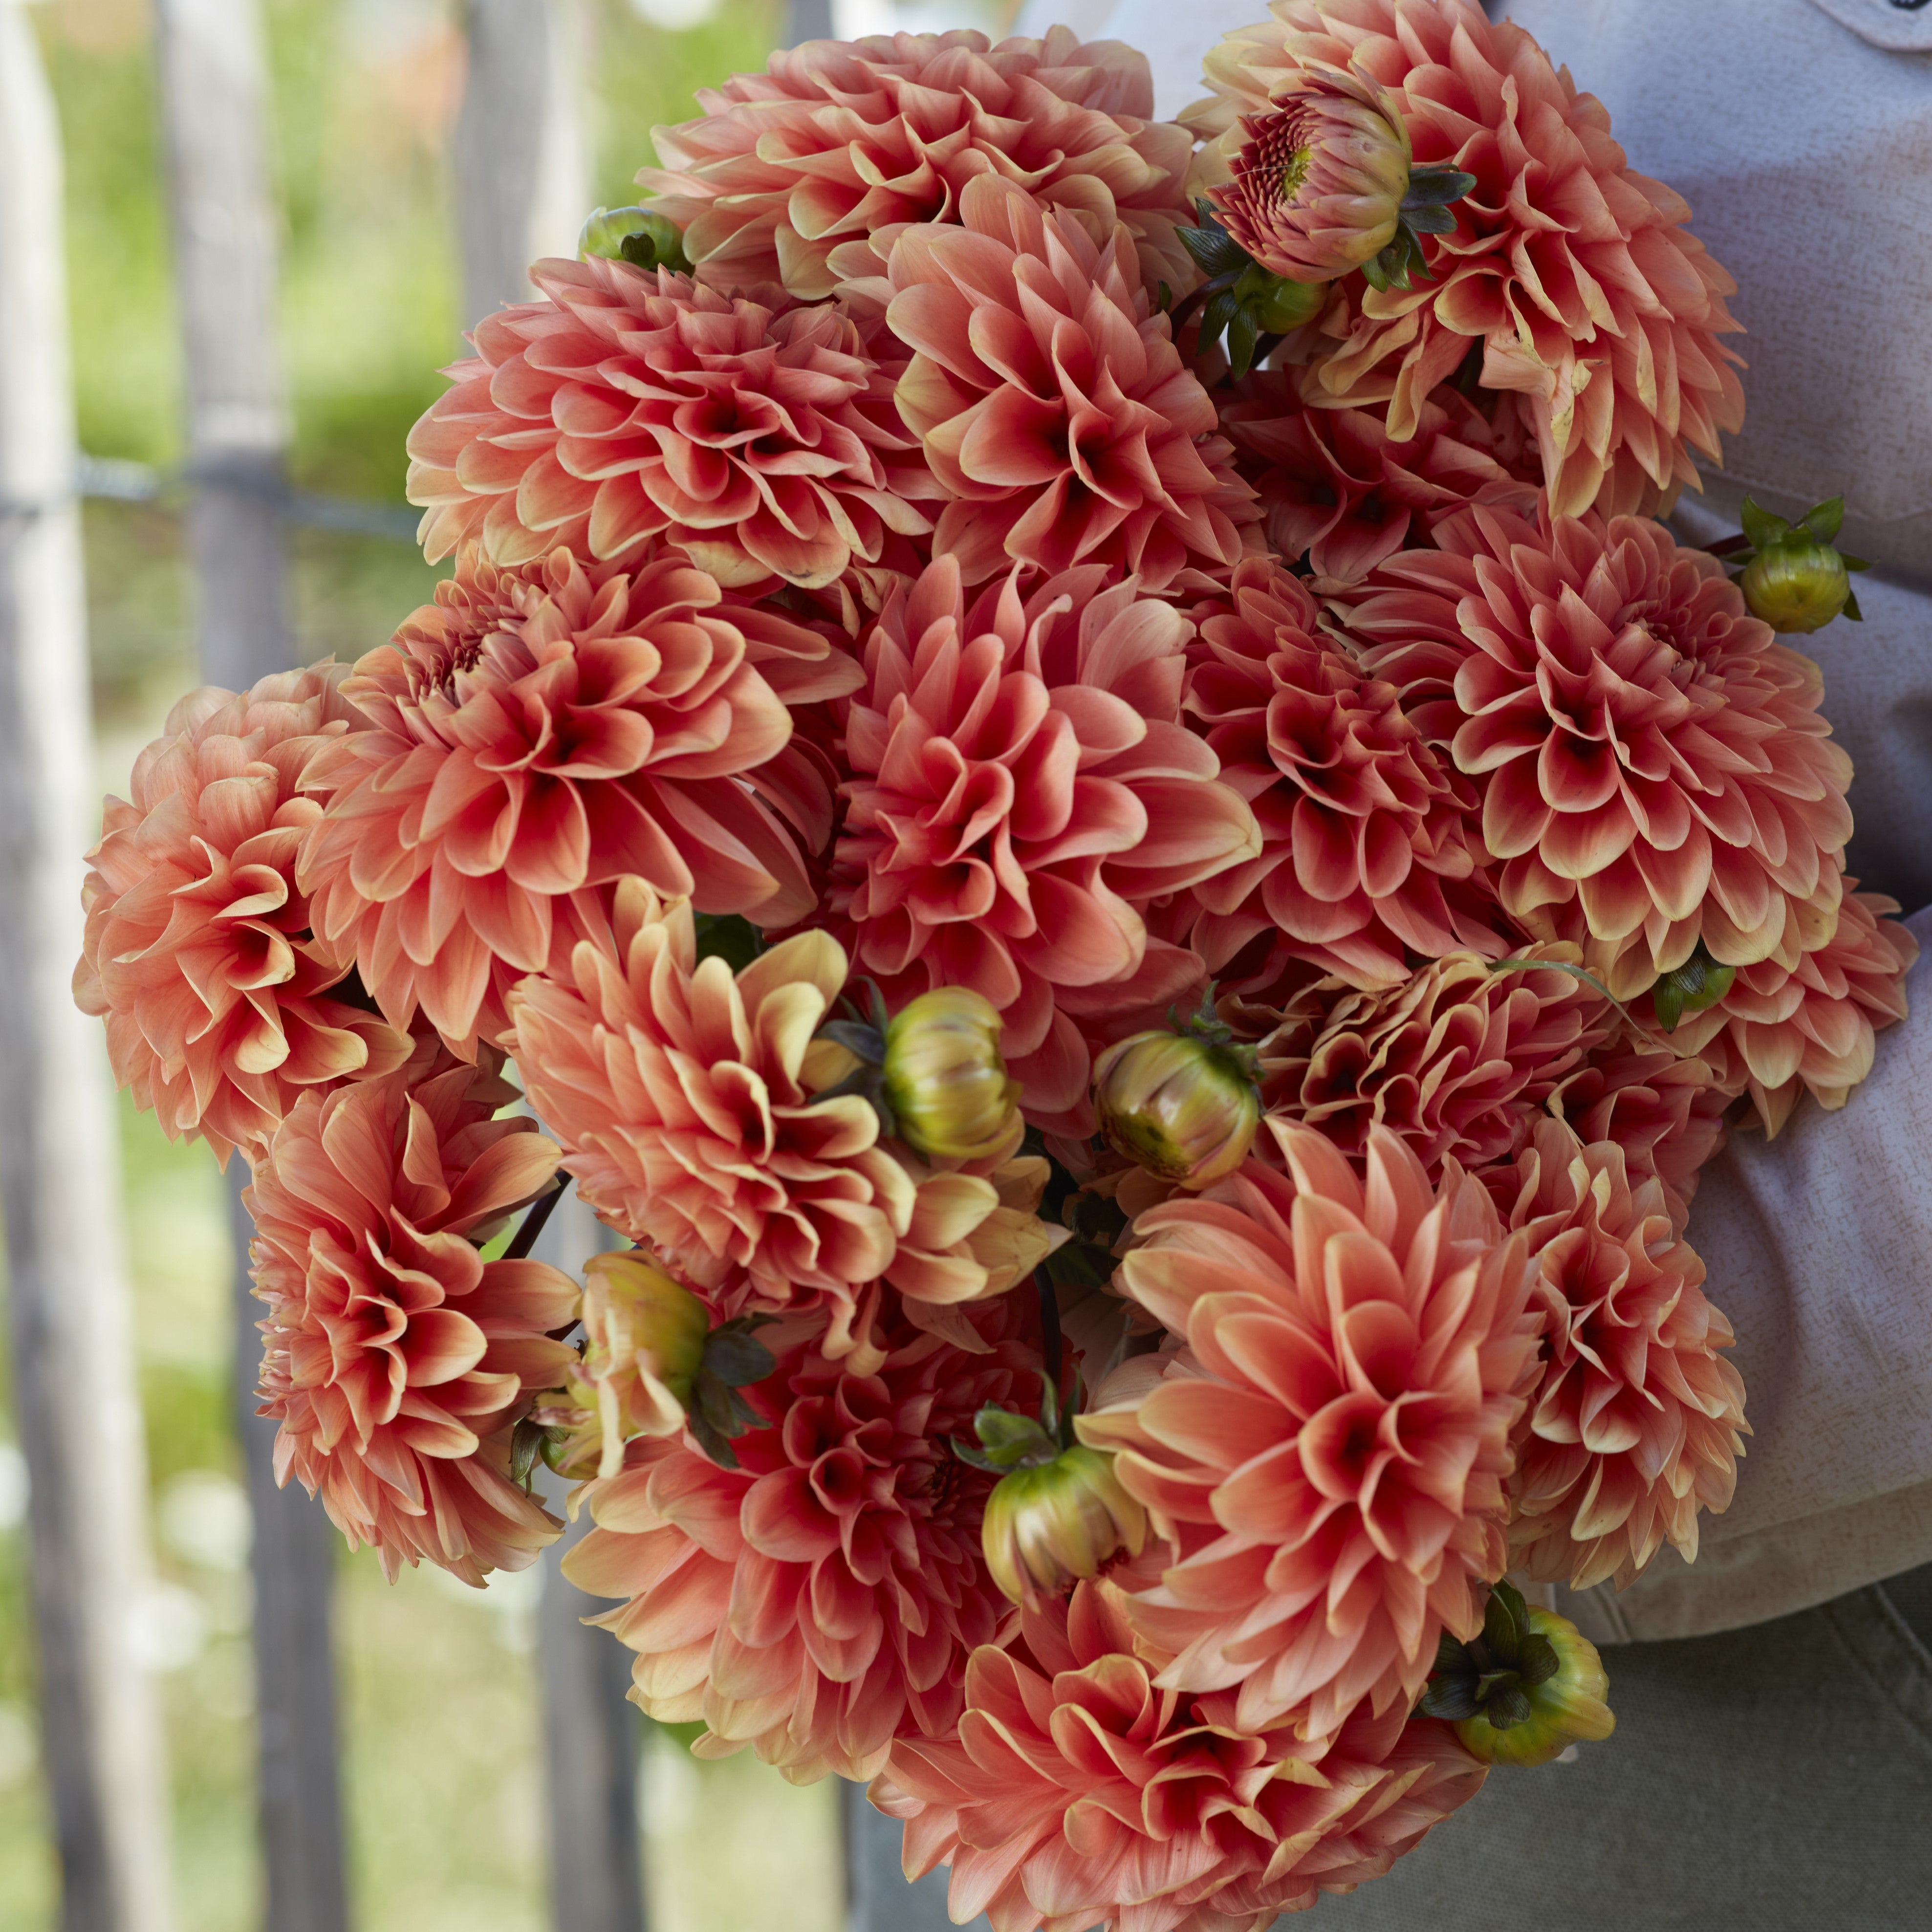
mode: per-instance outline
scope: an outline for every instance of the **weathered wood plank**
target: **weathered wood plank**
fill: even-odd
[[[289,432],[278,337],[277,216],[271,192],[265,136],[266,68],[256,0],[160,0],[159,46],[177,282],[186,370],[190,472],[196,485],[188,519],[198,592],[197,637],[204,678],[238,689],[292,663],[293,645],[286,616],[285,452]],[[348,1921],[332,1608],[337,1537],[319,1506],[274,1480],[274,1425],[255,1414],[260,1314],[246,1274],[250,1225],[238,1196],[248,1178],[238,1157],[228,1172],[235,1256],[235,1406],[251,1509],[259,1815],[267,1932],[343,1932]]]
[[[165,1780],[152,1688],[129,1652],[130,1619],[148,1586],[145,1456],[122,1238],[116,1126],[100,1025],[74,1007],[68,982],[81,945],[80,856],[99,827],[92,762],[62,224],[61,158],[54,111],[26,15],[14,0],[0,0],[0,1196],[4,1198],[15,1409],[31,1479],[32,1594],[38,1645],[44,1750],[61,1865],[64,1932],[164,1932],[171,1922]]]
[[[644,1932],[646,1923],[636,1802],[641,1720],[628,1701],[631,1653],[607,1631],[586,1628],[580,1619],[611,1609],[609,1600],[588,1598],[562,1576],[563,1554],[591,1526],[585,1513],[544,1555],[538,1616],[539,1671],[543,1695],[553,1918],[556,1932]],[[554,1212],[536,1245],[535,1254],[578,1279],[590,1256],[618,1244],[572,1192]],[[560,1514],[568,1486],[544,1471],[547,1502]]]

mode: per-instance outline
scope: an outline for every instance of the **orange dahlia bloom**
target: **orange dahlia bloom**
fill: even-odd
[[[532,1103],[561,1139],[580,1193],[601,1215],[730,1308],[828,1309],[827,1354],[876,1358],[872,1328],[885,1283],[936,1310],[1004,1292],[1046,1258],[1052,1238],[1015,1187],[1028,1177],[935,1171],[882,1139],[877,1111],[857,1093],[815,1100],[844,1050],[813,1039],[847,985],[847,958],[828,934],[808,931],[780,942],[734,976],[722,958],[698,959],[689,903],[663,904],[640,880],[619,886],[614,932],[576,947],[571,976],[526,979],[510,996],[515,1052]]]
[[[1128,1606],[1137,1635],[1166,1662],[1156,1681],[1165,1689],[1238,1691],[1232,1720],[1243,1731],[1282,1725],[1307,1739],[1330,1737],[1365,1699],[1377,1714],[1408,1712],[1421,1692],[1444,1630],[1466,1638],[1480,1624],[1485,1583],[1504,1570],[1504,1480],[1510,1469],[1510,1438],[1534,1370],[1535,1331],[1525,1310],[1531,1271],[1524,1239],[1506,1235],[1482,1186],[1449,1162],[1438,1191],[1408,1144],[1384,1128],[1370,1132],[1364,1179],[1333,1144],[1310,1127],[1276,1125],[1289,1178],[1254,1163],[1200,1197],[1174,1201],[1140,1214],[1117,1284],[1186,1343],[1156,1383],[1136,1372],[1116,1407],[1106,1387],[1078,1428],[1093,1446],[1119,1449],[1114,1472],[1179,1548],[1179,1559]]]
[[[1550,1095],[1605,1034],[1605,1001],[1562,965],[1496,972],[1482,958],[1464,952],[1430,963],[1400,986],[1364,994],[1330,979],[1296,994],[1260,1048],[1263,1095],[1270,1118],[1306,1122],[1359,1164],[1379,1130],[1396,1135],[1434,1177],[1452,1160],[1467,1170],[1514,1158],[1527,1142]],[[1574,963],[1574,947],[1531,949],[1526,956]]]
[[[1498,1173],[1491,1184],[1537,1258],[1534,1299],[1546,1322],[1541,1376],[1518,1436],[1516,1469],[1510,1480],[1512,1559],[1537,1577],[1583,1588],[1611,1578],[1620,1589],[1640,1574],[1666,1540],[1690,1562],[1697,1553],[1699,1510],[1723,1511],[1731,1499],[1744,1432],[1743,1382],[1719,1352],[1734,1340],[1729,1322],[1704,1297],[1704,1264],[1682,1238],[1682,1214],[1659,1179],[1631,1176],[1621,1148],[1606,1142],[1586,1146],[1566,1125],[1544,1122],[1513,1173]]]
[[[266,677],[243,695],[207,687],[181,700],[134,766],[130,801],[106,800],[101,842],[88,854],[84,950],[74,977],[75,998],[83,1010],[104,1018],[116,1078],[173,1138],[204,1138],[225,1164],[232,1148],[257,1148],[306,1090],[390,1072],[409,1056],[409,1042],[357,1002],[328,996],[349,974],[349,960],[312,933],[310,904],[296,881],[297,851],[320,808],[296,789],[307,759],[362,722],[341,691],[346,668],[329,663]]]
[[[1477,506],[1437,526],[1435,549],[1393,556],[1356,590],[1346,621],[1372,671],[1396,683],[1424,734],[1478,782],[1484,842],[1496,860],[1503,906],[1534,932],[1583,943],[1586,962],[1626,1000],[1690,958],[1700,940],[1718,962],[1741,967],[1771,958],[1790,969],[1836,917],[1839,852],[1852,830],[1845,795],[1851,767],[1820,712],[1821,674],[1751,616],[1716,559],[1678,547],[1660,525],[1638,518],[1544,520]]]
[[[1277,1916],[1382,1874],[1482,1786],[1486,1769],[1459,1744],[1448,1726],[1397,1708],[1353,1714],[1330,1740],[1307,1743],[1284,1728],[1253,1735],[1237,1723],[1231,1695],[1186,1696],[1159,1686],[1137,1653],[1128,1606],[1114,1584],[1100,1581],[1024,1616],[1007,1646],[975,1652],[967,1672],[966,1708],[954,1736],[902,1738],[870,1794],[878,1808],[905,1821],[904,1865],[909,1880],[950,1865],[949,1914],[960,1924],[984,1912],[995,1931],[1264,1932]]]
[[[1690,210],[1670,189],[1629,169],[1604,111],[1517,26],[1489,22],[1471,0],[1274,0],[1269,21],[1230,33],[1206,58],[1212,95],[1182,118],[1210,146],[1196,166],[1202,182],[1223,181],[1244,138],[1240,117],[1268,112],[1274,96],[1315,70],[1353,70],[1390,92],[1420,166],[1449,166],[1475,176],[1478,185],[1454,205],[1454,232],[1421,238],[1431,279],[1380,292],[1352,279],[1322,324],[1329,342],[1303,376],[1304,394],[1318,406],[1385,406],[1389,434],[1402,442],[1418,434],[1424,400],[1478,350],[1484,388],[1519,393],[1533,423],[1555,513],[1648,514],[1667,506],[1696,476],[1690,449],[1720,460],[1719,432],[1741,427],[1744,402],[1732,352],[1718,338],[1737,328],[1724,304],[1736,285],[1684,227]]]
[[[790,921],[814,902],[798,844],[820,845],[830,833],[831,796],[810,764],[788,753],[792,706],[842,694],[860,681],[858,666],[819,635],[769,608],[727,598],[713,578],[674,550],[619,566],[582,563],[566,548],[516,570],[494,567],[471,545],[430,604],[406,620],[392,644],[366,654],[344,688],[371,725],[325,748],[308,766],[304,789],[326,799],[326,812],[308,831],[301,863],[320,932],[351,956],[385,1013],[406,1026],[418,1004],[454,1046],[501,1034],[507,988],[530,971],[567,972],[572,946],[598,926],[601,887],[634,872],[666,894],[694,894],[704,910]],[[789,826],[748,788],[763,782],[790,809]]]
[[[1636,1042],[1620,1029],[1556,1087],[1546,1101],[1550,1114],[1568,1124],[1585,1144],[1612,1142],[1621,1149],[1631,1176],[1658,1178],[1680,1208],[1687,1207],[1696,1192],[1699,1171],[1724,1144],[1724,1113],[1733,1096],[1719,1084],[1711,1064],[1685,1052],[1684,1029],[1681,1026],[1670,1051]]]
[[[1152,313],[1129,236],[1120,228],[1099,242],[1074,215],[1046,214],[1024,190],[993,175],[981,175],[962,192],[958,226],[933,223],[905,230],[891,249],[890,328],[915,352],[898,383],[896,404],[948,498],[932,540],[934,553],[956,555],[968,581],[979,581],[1020,561],[1052,573],[1090,562],[1138,574],[1144,590],[1162,591],[1186,566],[1221,570],[1236,562],[1258,514],[1216,428],[1215,404],[1173,344],[1167,317]]]
[[[562,1527],[508,1473],[511,1434],[532,1393],[559,1384],[576,1353],[548,1336],[575,1318],[576,1285],[555,1269],[531,1260],[483,1260],[477,1245],[512,1210],[544,1191],[556,1175],[559,1151],[527,1119],[493,1118],[518,1096],[488,1049],[476,1066],[458,1061],[434,1039],[419,1041],[410,1064],[382,1078],[302,1097],[270,1141],[244,1199],[257,1226],[253,1250],[254,1292],[268,1305],[260,1412],[278,1420],[277,1479],[295,1478],[320,1499],[352,1546],[373,1546],[392,1580],[403,1564],[426,1559],[479,1586],[488,1570],[525,1568]]]
[[[980,1520],[994,1480],[952,1455],[951,1438],[973,1439],[974,1414],[983,1403],[1030,1408],[1040,1400],[1036,1355],[1025,1342],[1031,1299],[1016,1298],[971,1310],[977,1352],[964,1351],[890,1315],[885,1351],[872,1372],[858,1375],[805,1341],[782,1349],[776,1374],[744,1392],[763,1419],[731,1442],[739,1467],[722,1469],[684,1441],[642,1440],[629,1445],[624,1470],[586,1492],[594,1527],[566,1558],[566,1574],[589,1594],[628,1600],[598,1621],[634,1651],[635,1700],[662,1722],[703,1721],[700,1755],[722,1756],[748,1746],[795,1781],[872,1776],[899,1734],[947,1735],[958,1722],[967,1657],[994,1636],[1010,1606],[985,1571]]]
[[[699,92],[704,117],[652,133],[664,166],[639,172],[658,211],[685,226],[684,248],[700,280],[724,287],[776,281],[806,300],[833,294],[849,277],[878,272],[871,238],[906,224],[955,220],[964,188],[983,173],[1012,182],[1046,206],[1073,214],[1103,243],[1120,221],[1132,236],[1150,286],[1162,278],[1180,290],[1197,278],[1174,230],[1193,220],[1183,190],[1192,144],[1178,124],[1154,121],[1152,76],[1145,57],[1117,41],[1080,45],[1069,28],[1055,26],[1040,40],[1011,38],[994,45],[976,31],[870,36],[855,42],[820,40],[772,54],[767,74],[736,75],[721,89]]]
[[[1898,902],[1882,895],[1857,891],[1856,878],[1846,878],[1836,928],[1823,946],[1802,953],[1790,968],[1768,960],[1740,968],[1726,997],[1703,1012],[1684,1016],[1672,1043],[1712,1063],[1718,1087],[1727,1096],[1748,1092],[1760,1123],[1774,1136],[1806,1090],[1828,1111],[1840,1108],[1874,1064],[1876,1031],[1906,1017],[1905,978],[1919,956],[1917,941],[1905,927],[1886,916],[1899,911]]]
[[[426,508],[419,534],[431,562],[476,538],[496,563],[520,565],[560,547],[606,560],[626,556],[646,538],[661,534],[723,584],[736,587],[831,584],[856,558],[877,562],[889,532],[917,536],[932,528],[916,502],[938,494],[893,406],[894,373],[874,361],[866,335],[838,304],[796,305],[776,290],[730,298],[678,274],[595,257],[538,262],[530,273],[545,299],[508,307],[480,322],[471,338],[478,353],[446,370],[454,383],[410,432],[408,499]]]
[[[856,968],[908,994],[945,985],[977,989],[1003,1014],[1002,1051],[1036,1123],[1085,1112],[1091,1055],[1085,1025],[1178,997],[1202,977],[1199,961],[1182,948],[1148,939],[1139,908],[1254,854],[1258,843],[1253,816],[1236,792],[1216,782],[1214,754],[1180,722],[1187,623],[1178,611],[1088,566],[1021,592],[1017,572],[966,605],[959,560],[947,556],[892,596],[862,648],[868,682],[852,700],[846,731],[846,810],[836,850],[831,903],[845,921]]]
[[[1196,605],[1186,702],[1220,764],[1222,781],[1247,800],[1262,832],[1261,852],[1191,889],[1201,910],[1190,939],[1217,973],[1248,943],[1272,931],[1276,952],[1308,961],[1364,986],[1388,986],[1406,976],[1411,953],[1426,959],[1469,945],[1501,958],[1508,944],[1489,931],[1496,910],[1484,901],[1464,821],[1473,794],[1467,782],[1446,769],[1402,710],[1395,686],[1369,676],[1318,627],[1318,606],[1300,581],[1268,560],[1246,559],[1236,566],[1228,593]]]
[[[1292,393],[1286,374],[1266,370],[1246,380],[1239,400],[1222,408],[1220,425],[1234,444],[1238,466],[1258,491],[1269,548],[1291,563],[1304,559],[1316,577],[1331,584],[1352,584],[1404,547],[1420,548],[1442,518],[1471,502],[1498,504],[1529,513],[1536,508],[1536,487],[1526,476],[1535,452],[1523,452],[1506,416],[1494,422],[1451,388],[1442,388],[1421,404],[1413,435],[1396,441],[1380,414],[1361,410],[1307,407]]]

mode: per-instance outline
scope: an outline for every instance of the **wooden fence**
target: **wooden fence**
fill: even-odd
[[[31,1480],[30,1538],[44,1748],[62,1872],[62,1932],[172,1932],[165,1777],[153,1689],[131,1648],[130,1611],[150,1588],[145,1466],[121,1240],[114,1115],[99,1026],[74,1008],[68,982],[80,944],[78,859],[97,825],[92,758],[62,250],[58,129],[22,0],[0,0],[0,908],[1,1148],[16,1411]],[[286,607],[287,524],[315,506],[290,491],[285,467],[290,419],[277,328],[278,220],[270,190],[260,0],[156,0],[161,101],[185,382],[189,534],[203,677],[237,688],[293,661]],[[254,1414],[256,1352],[239,1160],[231,1163],[237,1342],[233,1404],[251,1514],[259,1813],[266,1932],[346,1932],[350,1923],[332,1615],[336,1535],[319,1507],[274,1482],[272,1426]],[[470,316],[527,296],[524,266],[538,254],[569,253],[589,200],[575,0],[463,0],[468,77],[456,137],[457,225]],[[562,1580],[557,1548],[546,1554],[538,1616],[554,1932],[646,1932],[634,1785],[640,1738],[622,1648],[579,1619],[598,1607]],[[898,1831],[848,1787],[844,1811],[852,1932],[935,1932],[946,1924],[941,1883],[907,1890],[898,1870]],[[551,1220],[542,1252],[573,1270],[600,1244],[602,1229],[573,1200]],[[787,44],[832,32],[831,0],[793,0]],[[93,466],[116,494],[147,487],[129,466]]]

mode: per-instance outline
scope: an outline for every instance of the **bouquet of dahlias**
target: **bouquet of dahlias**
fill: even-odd
[[[1524,34],[1459,0],[1284,0],[1210,56],[1207,100],[1156,122],[1148,62],[1121,44],[909,33],[782,52],[658,135],[644,206],[592,216],[578,259],[536,264],[537,298],[488,317],[409,446],[426,551],[454,572],[383,646],[178,706],[93,853],[80,993],[140,1104],[251,1168],[266,1413],[280,1423],[280,1459],[353,1542],[479,1582],[560,1534],[531,1481],[542,1458],[596,1522],[566,1565],[633,1652],[637,1702],[804,1780],[836,1773],[904,1822],[908,1874],[950,1864],[952,1913],[1011,1932],[1245,1932],[1385,1870],[1485,1780],[1610,1732],[1600,1661],[1539,1586],[1629,1581],[1732,1496],[1744,1400],[1685,1226],[1700,1167],[1730,1131],[1844,1102],[1902,1004],[1912,942],[1844,872],[1849,766],[1821,713],[1819,670],[1776,636],[1855,614],[1830,504],[1792,526],[1754,512],[1728,559],[1678,545],[1661,519],[1742,414],[1723,273],[1670,189],[1628,170],[1602,110]],[[628,1244],[567,1275],[529,1257],[543,1214],[569,1184]]]

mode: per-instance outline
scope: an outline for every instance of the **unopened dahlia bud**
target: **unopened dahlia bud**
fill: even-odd
[[[580,260],[595,256],[625,260],[643,268],[665,268],[688,273],[691,265],[683,250],[682,231],[666,215],[635,206],[612,210],[598,208],[587,219],[580,235],[578,251]]]
[[[1660,976],[1652,988],[1653,1009],[1665,1033],[1673,1032],[1684,1013],[1705,1011],[1724,998],[1734,984],[1736,968],[1715,962],[1701,940],[1690,957],[1676,969]]]
[[[1616,1720],[1606,1702],[1609,1682],[1598,1652],[1570,1621],[1550,1611],[1531,1606],[1505,1581],[1493,1586],[1481,1633],[1466,1645],[1446,1634],[1440,1642],[1436,1666],[1419,1707],[1423,1714],[1450,1721],[1465,1747],[1484,1762],[1531,1766],[1548,1763],[1575,1742],[1598,1742],[1612,1735]]]
[[[986,1564],[994,1581],[1011,1600],[1032,1607],[1099,1574],[1102,1564],[1121,1550],[1138,1556],[1144,1543],[1147,1525],[1144,1509],[1121,1486],[1114,1474],[1112,1455],[1077,1444],[1042,1464],[1016,1468],[1002,1478],[986,1501],[982,1537]]]
[[[983,996],[968,988],[946,987],[915,997],[884,1028],[883,1091],[898,1136],[913,1150],[930,1159],[977,1160],[998,1153],[1012,1133],[1020,1088],[1008,1075],[998,1045],[1003,1023],[998,1012]]]
[[[1241,117],[1244,142],[1232,158],[1231,180],[1208,191],[1230,233],[1265,270],[1300,281],[1318,283],[1342,276],[1377,256],[1394,240],[1411,173],[1412,148],[1400,113],[1384,89],[1366,75],[1313,69],[1266,113]]]
[[[703,1365],[711,1318],[704,1303],[636,1252],[600,1254],[587,1264],[581,1316],[586,1341],[582,1366],[572,1377],[565,1400],[550,1409],[567,1432],[548,1455],[553,1466],[568,1473],[610,1475],[620,1466],[623,1444],[635,1437],[674,1435],[683,1427],[695,1378]]]
[[[1867,568],[1864,560],[1843,555],[1832,544],[1843,520],[1844,507],[1841,496],[1814,506],[1795,525],[1762,510],[1748,496],[1741,513],[1748,548],[1732,552],[1730,560],[1744,563],[1736,581],[1751,614],[1780,634],[1810,634],[1846,614],[1857,622],[1862,616],[1850,586],[1850,572]]]
[[[1193,1188],[1205,1187],[1234,1171],[1246,1156],[1258,1126],[1262,1102],[1252,1074],[1252,1049],[1230,1044],[1228,1034],[1204,1008],[1184,1032],[1158,1030],[1138,1034],[1107,1050],[1095,1064],[1094,1099],[1100,1131],[1111,1147],[1162,1180]]]

